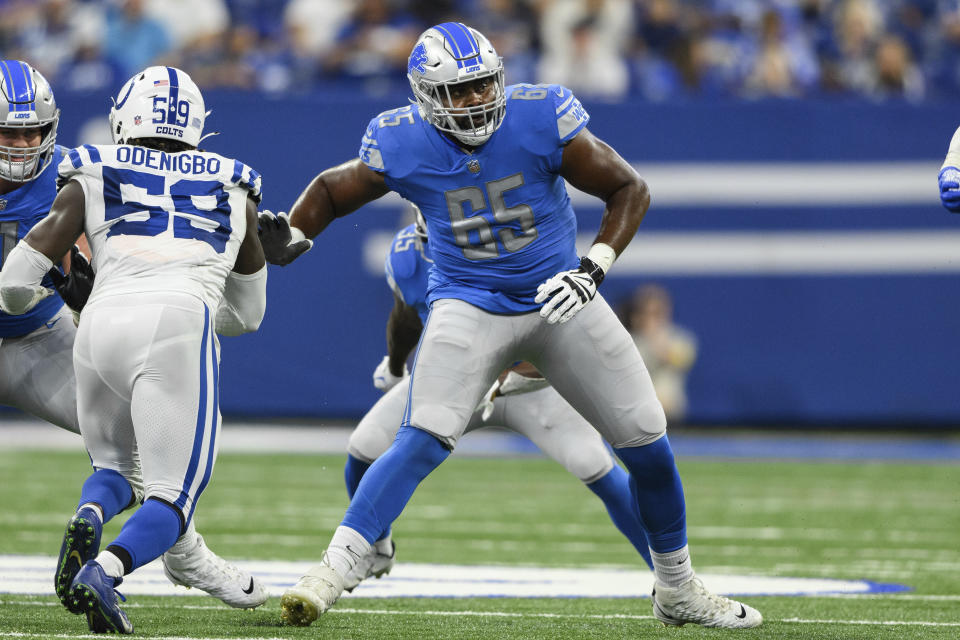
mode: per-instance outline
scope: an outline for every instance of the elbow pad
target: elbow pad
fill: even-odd
[[[43,299],[53,294],[53,290],[40,285],[44,276],[53,266],[53,262],[46,256],[29,245],[24,240],[16,245],[7,258],[0,273],[0,309],[11,315],[21,315],[31,310]]]
[[[240,274],[232,271],[227,277],[223,296],[217,310],[215,325],[217,334],[228,336],[235,336],[257,330],[264,315],[266,306],[266,292],[267,270],[265,266],[253,274]]]

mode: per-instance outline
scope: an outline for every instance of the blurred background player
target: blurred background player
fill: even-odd
[[[659,400],[669,421],[683,421],[687,408],[686,377],[696,358],[697,352],[696,338],[687,330],[674,324],[672,299],[666,289],[657,285],[649,284],[637,289],[626,305],[622,313],[625,325],[630,333],[649,373]]]
[[[121,89],[109,117],[116,145],[86,146],[68,151],[57,169],[64,184],[47,216],[10,252],[0,276],[0,306],[11,315],[25,314],[53,293],[41,281],[82,232],[88,237],[98,274],[73,346],[79,427],[95,471],[84,484],[79,507],[64,536],[65,555],[84,562],[70,582],[65,604],[72,613],[84,613],[93,632],[132,633],[133,629],[113,590],[126,574],[164,554],[187,531],[198,498],[209,481],[216,456],[220,420],[217,383],[219,364],[216,330],[228,335],[257,330],[265,309],[266,268],[256,231],[256,207],[260,197],[260,175],[238,161],[195,149],[201,138],[206,111],[200,91],[186,73],[170,67],[151,67],[131,78]],[[137,451],[142,461],[145,500],[111,544],[99,552],[101,525],[131,503],[132,491],[124,477],[140,467]]]
[[[938,176],[941,201],[946,209],[954,213],[960,213],[960,128],[958,128],[952,137],[948,151]]]
[[[647,541],[630,492],[628,475],[613,459],[599,434],[527,363],[521,363],[500,375],[467,425],[465,433],[486,426],[503,426],[527,437],[547,455],[565,467],[602,500],[612,520],[652,569]],[[428,273],[432,262],[425,224],[417,211],[417,222],[399,231],[391,244],[385,265],[386,276],[394,295],[394,305],[387,324],[388,354],[374,373],[374,385],[386,393],[361,420],[349,439],[345,478],[348,495],[352,498],[362,477],[372,462],[386,451],[395,438],[403,417],[410,382],[405,363],[420,337],[429,312],[427,301]],[[387,574],[395,562],[395,548],[389,528],[346,576],[344,588],[351,590],[365,578]]]
[[[323,557],[281,600],[282,617],[290,624],[308,625],[336,602],[343,590],[345,577],[401,512],[419,483],[449,455],[490,383],[509,365],[519,360],[530,361],[557,390],[610,443],[627,468],[651,551],[656,581],[653,596],[654,615],[667,625],[697,624],[729,628],[756,627],[763,621],[758,610],[711,593],[694,574],[687,545],[683,489],[665,430],[666,420],[643,362],[626,330],[597,290],[610,266],[632,239],[650,203],[647,185],[624,159],[586,129],[588,114],[570,90],[558,85],[504,85],[502,61],[482,33],[450,21],[424,31],[410,54],[407,75],[417,103],[382,113],[371,121],[361,142],[360,157],[318,174],[291,208],[290,226],[262,225],[270,262],[287,264],[309,248],[308,242],[334,220],[394,190],[415,204],[426,218],[434,263],[430,273],[428,299],[431,309],[416,357],[403,423],[393,444],[367,471]],[[602,200],[606,207],[599,231],[586,257],[576,257],[576,220],[564,182]]]
[[[23,61],[0,61],[0,113],[6,116],[0,131],[0,221],[4,262],[20,239],[48,215],[56,194],[56,169],[64,156],[64,149],[55,143],[59,113],[51,87],[42,75]],[[14,407],[79,435],[73,349],[77,330],[72,315],[57,292],[50,294],[25,314],[14,316],[0,311],[0,404]],[[256,607],[266,601],[266,591],[256,578],[221,559],[208,548],[192,522],[173,548],[163,555],[164,572],[173,583],[201,589],[235,607]],[[64,600],[72,578],[80,567],[70,556],[66,545],[59,556],[55,582],[56,594]],[[121,510],[143,500],[141,471],[138,464],[125,475],[132,495],[122,504],[117,505]],[[41,284],[62,290],[72,282],[55,283],[48,277],[60,274],[55,268]],[[72,278],[88,264],[82,255],[74,254]],[[110,473],[92,475],[90,483],[97,484]],[[86,297],[70,302],[79,311]],[[123,478],[111,479],[122,487]]]

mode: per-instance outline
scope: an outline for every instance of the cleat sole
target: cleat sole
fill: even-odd
[[[281,618],[285,624],[293,626],[299,626],[303,627],[308,626],[319,617],[319,613],[316,607],[309,601],[292,594],[285,594],[281,599]]]

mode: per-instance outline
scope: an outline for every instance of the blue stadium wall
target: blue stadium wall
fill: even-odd
[[[591,130],[612,144],[649,179],[654,201],[637,237],[604,285],[603,294],[615,305],[641,283],[660,282],[674,295],[676,321],[697,335],[701,352],[689,378],[690,423],[960,424],[960,290],[960,219],[939,208],[935,175],[960,114],[956,105],[918,106],[899,104],[776,102],[753,103],[634,105],[585,104],[592,115]],[[335,222],[305,257],[291,266],[270,268],[267,315],[258,335],[222,339],[222,409],[231,416],[358,417],[378,398],[370,374],[385,352],[385,321],[393,300],[382,276],[383,251],[392,232],[406,221],[401,201],[388,199]],[[232,92],[209,92],[207,130],[223,132],[205,143],[207,149],[243,160],[263,173],[264,208],[285,211],[316,172],[355,156],[367,121],[377,112],[403,105],[403,99],[382,102],[330,95],[277,99]],[[61,144],[103,140],[108,101],[87,96],[62,96]],[[580,242],[589,242],[603,211],[596,200],[574,197],[581,224]]]

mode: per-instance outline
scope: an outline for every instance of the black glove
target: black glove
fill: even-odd
[[[71,250],[70,257],[71,268],[69,274],[65,275],[56,267],[47,272],[54,284],[54,288],[70,309],[78,313],[82,310],[90,295],[94,284],[95,274],[88,260],[80,251],[79,247],[75,245]]]
[[[278,216],[269,211],[258,212],[258,231],[265,258],[269,263],[284,266],[292,262],[312,247],[312,241],[308,239],[292,242],[291,230],[287,213],[281,212]]]

